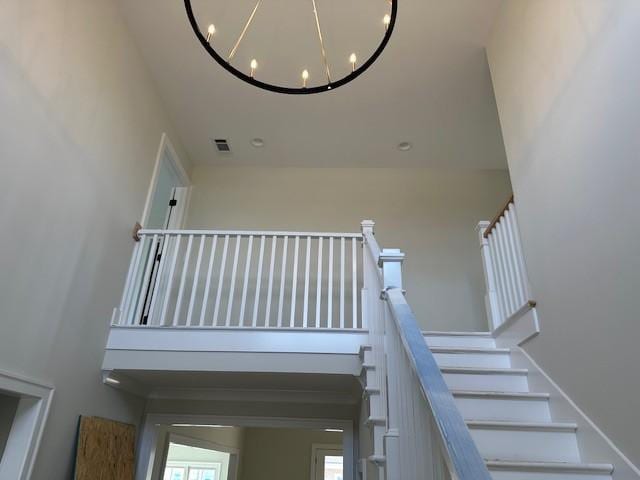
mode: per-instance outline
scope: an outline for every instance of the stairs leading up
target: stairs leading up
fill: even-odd
[[[430,347],[476,444],[485,461],[494,480],[611,480],[613,465],[588,463],[581,455],[576,434],[578,426],[572,423],[559,423],[553,421],[549,404],[550,396],[547,392],[530,392],[528,378],[529,372],[525,369],[512,368],[510,350],[497,348],[493,339],[489,333],[424,332],[425,340]]]

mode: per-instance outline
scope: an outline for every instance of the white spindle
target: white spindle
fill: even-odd
[[[289,326],[292,328],[295,324],[295,310],[296,306],[297,284],[298,266],[299,244],[300,236],[295,236],[294,253],[293,268],[292,287],[291,302],[290,319]]]
[[[230,281],[230,290],[228,295],[227,310],[225,322],[225,326],[228,327],[230,326],[231,315],[233,307],[233,303],[235,291],[235,287],[240,247],[241,241],[241,237],[239,234],[236,238],[235,250],[232,268],[232,273]]]
[[[502,302],[504,309],[504,318],[508,317],[510,313],[510,304],[508,298],[505,269],[503,257],[501,250],[500,240],[495,227],[491,235],[493,239],[497,269],[497,273],[499,281]]]
[[[273,285],[274,276],[275,258],[277,240],[277,236],[272,236],[272,244],[270,261],[269,276],[268,284],[267,301],[265,315],[265,321],[264,326],[269,328],[270,324],[270,316],[272,299]]]
[[[278,309],[277,322],[277,327],[282,327],[282,322],[284,302],[284,293],[286,278],[287,248],[288,250],[288,236],[285,236],[283,242],[283,250],[282,257],[281,274]]]
[[[160,315],[159,325],[165,325],[165,321],[172,289],[178,255],[179,250],[182,238],[182,235],[177,235],[175,239],[175,245],[173,249],[167,283],[167,286],[164,292],[161,293],[164,295],[161,317]]]
[[[199,325],[204,326],[206,310],[207,305],[210,292],[210,288],[213,269],[217,244],[218,236],[214,235],[213,239],[212,244],[209,260],[203,297]]]
[[[318,328],[321,326],[321,307],[322,299],[321,295],[322,291],[322,259],[323,243],[323,239],[321,236],[318,240],[318,252],[317,275],[316,300],[316,306],[315,327]]]
[[[192,323],[192,318],[199,279],[199,276],[204,248],[206,240],[206,235],[201,235],[196,263],[192,285],[190,299],[187,314],[186,325],[191,327]]]
[[[489,248],[491,261],[495,278],[497,297],[497,301],[501,318],[504,320],[507,314],[507,308],[505,302],[504,290],[500,273],[500,267],[498,259],[498,255],[496,245],[495,235],[491,234],[487,237]]]
[[[308,319],[309,297],[310,268],[311,237],[307,237],[306,244],[305,272],[304,302],[303,303],[303,328],[308,328]]]
[[[516,248],[517,236],[517,231],[514,224],[511,210],[509,207],[505,212],[505,219],[509,240],[509,246],[512,256],[512,261],[514,272],[514,277],[517,293],[517,308],[519,308],[525,304],[528,300],[525,285],[523,281],[523,275],[517,247]]]
[[[176,304],[172,325],[177,326],[179,322],[179,317],[181,312],[183,300],[184,290],[185,285],[186,281],[186,276],[190,259],[191,250],[193,241],[193,235],[189,235],[188,238],[187,247],[183,263],[183,265]]]
[[[506,241],[504,235],[504,226],[500,221],[496,226],[495,230],[498,241],[498,248],[503,267],[503,271],[506,295],[506,302],[508,306],[508,317],[515,311],[515,301],[513,293],[513,284],[510,272],[509,256],[506,247]],[[504,217],[500,218],[502,222]]]
[[[328,305],[327,318],[327,328],[332,328],[333,299],[333,237],[329,237],[329,249],[328,284],[328,288],[327,301]]]
[[[121,301],[120,314],[120,320],[119,324],[133,324],[133,319],[131,314],[131,310],[134,303],[133,301],[138,282],[140,265],[141,259],[143,255],[147,240],[147,236],[142,234],[140,241],[136,243],[136,244],[130,270]]]
[[[513,233],[508,208],[504,215],[504,221],[506,247],[509,257],[509,261],[513,284],[515,311],[524,304],[524,295],[521,289],[520,275],[518,261],[517,263],[516,253],[513,241]]]
[[[510,210],[512,217],[516,254],[520,268],[521,276],[521,280],[524,292],[524,297],[526,302],[532,300],[530,290],[526,268],[524,261],[524,257],[520,240],[516,209],[514,204],[512,204]]]
[[[212,324],[213,326],[217,326],[217,322],[219,311],[222,292],[223,287],[223,283],[226,265],[227,256],[229,240],[229,235],[225,235],[220,269],[214,309]]]
[[[340,327],[342,330],[345,326],[345,239],[343,236],[340,240],[340,305],[340,314],[339,312]]]
[[[357,256],[356,239],[352,237],[352,328],[358,328],[358,323],[357,310],[358,304],[357,300],[358,296],[357,287]]]
[[[260,292],[262,276],[262,270],[264,251],[265,239],[265,235],[261,236],[259,251],[258,266],[256,281],[256,287],[255,292],[253,312],[252,321],[252,327],[256,328],[257,324],[258,310],[259,306]]]
[[[243,287],[241,301],[241,305],[239,317],[239,326],[244,326],[244,317],[246,302],[248,283],[250,272],[253,242],[253,236],[249,236],[247,250],[247,255],[244,274]]]
[[[142,281],[142,286],[140,295],[138,299],[137,305],[132,323],[134,323],[140,320],[144,312],[145,300],[150,287],[149,282],[150,284],[151,271],[156,260],[156,250],[158,243],[158,235],[154,233],[152,240]]]
[[[159,250],[160,260],[156,268],[153,269],[151,276],[147,284],[148,292],[147,291],[148,306],[146,310],[147,324],[150,324],[160,317],[161,306],[163,297],[161,293],[166,279],[165,271],[167,262],[170,255],[169,251],[171,243],[171,236],[167,235],[159,236],[155,259]],[[143,310],[143,315],[146,313]]]

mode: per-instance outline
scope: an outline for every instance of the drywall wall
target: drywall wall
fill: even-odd
[[[456,330],[487,330],[484,302],[484,283],[479,248],[474,228],[478,221],[490,219],[511,194],[508,174],[503,171],[477,171],[421,169],[279,168],[219,168],[196,165],[193,172],[194,186],[187,225],[196,228],[287,230],[292,231],[359,231],[361,219],[376,220],[376,235],[381,246],[401,248],[406,253],[405,276],[409,300],[424,328]]]
[[[534,358],[634,463],[640,464],[640,442],[636,441],[640,422],[640,370],[638,366],[640,266],[639,240],[640,144],[640,64],[637,60],[640,41],[640,1],[631,0],[588,1],[580,0],[510,0],[503,4],[487,49],[519,217],[524,252],[543,332],[525,348]]]
[[[13,424],[19,401],[19,397],[7,395],[1,392],[0,393],[0,460],[2,459],[3,453]]]
[[[327,432],[320,430],[257,428],[246,428],[244,438],[244,448],[242,464],[242,475],[241,480],[297,480],[310,478],[312,444],[342,444],[342,432]]]
[[[100,366],[112,309],[118,303],[132,248],[130,230],[141,215],[161,135],[165,130],[180,148],[151,82],[114,2],[22,0],[2,3],[0,18],[0,173],[3,187],[0,191],[0,222],[3,231],[0,253],[0,368],[52,384],[56,391],[32,479],[70,478],[78,414],[94,415],[137,424],[144,403],[101,384]]]

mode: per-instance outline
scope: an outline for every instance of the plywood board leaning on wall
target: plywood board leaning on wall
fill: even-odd
[[[97,417],[81,416],[79,425],[74,480],[133,480],[134,476],[135,446],[135,426]]]

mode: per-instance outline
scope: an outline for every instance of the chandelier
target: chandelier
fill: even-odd
[[[285,94],[311,94],[329,91],[351,82],[369,68],[381,54],[390,39],[395,23],[397,12],[397,0],[367,0],[374,4],[380,1],[383,5],[376,12],[385,12],[379,18],[379,24],[372,25],[373,31],[372,38],[379,34],[379,43],[369,46],[368,57],[365,61],[359,61],[359,52],[353,51],[339,62],[329,51],[326,36],[332,34],[323,29],[322,17],[317,5],[322,0],[295,0],[295,8],[309,8],[306,22],[298,21],[296,25],[297,31],[316,37],[314,41],[316,52],[313,59],[299,60],[292,57],[285,60],[290,64],[298,62],[297,72],[287,70],[285,80],[281,71],[274,82],[261,76],[260,64],[270,58],[247,57],[251,45],[246,45],[247,37],[260,14],[261,4],[271,2],[270,8],[277,8],[272,0],[255,0],[244,14],[242,24],[221,28],[214,18],[215,14],[207,10],[207,5],[217,5],[220,9],[221,2],[212,3],[208,0],[185,0],[186,13],[196,36],[206,51],[226,70],[245,82],[262,89]],[[288,39],[288,46],[295,46],[302,42],[298,33],[298,40],[294,38]],[[231,5],[241,9],[242,5],[236,0],[226,0]],[[253,38],[253,43],[263,45],[269,40]],[[237,54],[242,49],[246,61],[241,64]],[[350,30],[349,35],[342,35],[346,42],[354,36]],[[335,3],[325,4],[327,9],[342,5]],[[315,65],[315,70],[305,64],[305,60]],[[353,2],[356,0],[340,0],[344,2]],[[349,46],[341,45],[341,51]],[[306,45],[309,45],[309,39],[305,38]],[[193,3],[199,7],[196,12]]]

